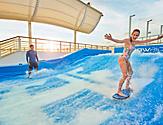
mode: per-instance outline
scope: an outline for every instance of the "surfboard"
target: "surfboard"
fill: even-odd
[[[114,99],[122,100],[125,99],[129,98],[131,94],[131,91],[126,89],[124,89],[123,88],[122,93],[126,95],[125,96],[121,96],[116,93],[112,96]]]

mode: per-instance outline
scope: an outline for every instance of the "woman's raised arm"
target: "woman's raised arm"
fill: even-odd
[[[113,39],[110,33],[109,35],[107,34],[106,33],[104,37],[106,37],[104,38],[110,40],[117,43],[124,43],[124,40]]]
[[[151,42],[157,40],[161,39],[162,37],[163,39],[163,35],[160,36],[159,36],[156,38],[149,39],[143,40],[139,40],[133,41],[136,43],[134,44],[139,44]]]

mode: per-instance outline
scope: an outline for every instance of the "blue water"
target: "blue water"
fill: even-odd
[[[27,79],[25,73],[26,65],[20,66],[18,71],[14,71],[19,67],[6,67],[0,68],[1,72],[7,69],[8,73],[0,73],[1,77],[3,77],[0,81],[0,125],[118,125],[163,125],[163,55],[158,53],[150,54],[149,53],[145,54],[137,52],[133,54],[130,60],[133,68],[134,74],[132,80],[133,93],[129,99],[121,101],[113,99],[112,96],[117,90],[117,83],[121,75],[120,69],[117,61],[119,54],[112,55],[109,51],[100,51],[84,49],[60,59],[41,62],[39,73],[33,73],[32,79]]]

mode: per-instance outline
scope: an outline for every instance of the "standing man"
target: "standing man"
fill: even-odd
[[[34,51],[34,45],[31,44],[29,47],[30,47],[30,51],[29,49],[26,53],[26,60],[29,66],[28,71],[28,79],[30,77],[32,69],[34,68],[37,72],[38,68],[38,64],[39,60],[38,59],[37,53],[38,52]]]

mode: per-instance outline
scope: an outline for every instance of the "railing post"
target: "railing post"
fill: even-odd
[[[162,41],[163,37],[161,40],[160,38],[160,43],[162,43]]]
[[[112,52],[110,53],[114,54],[114,47],[112,47],[111,50]]]
[[[14,51],[15,53],[17,48],[16,47],[16,41],[17,41],[14,37]]]
[[[79,42],[78,44],[78,51],[79,49]]]
[[[61,45],[62,46],[61,41],[60,40],[60,52],[62,52],[61,48],[62,49]]]
[[[35,37],[35,49],[37,52],[37,39]]]
[[[21,51],[21,39],[19,35],[18,40],[18,50]]]
[[[11,55],[12,52],[12,48],[9,49]]]
[[[160,43],[161,44],[162,39],[159,39],[157,43],[159,44]],[[159,38],[159,35],[158,36]]]
[[[2,57],[1,54],[1,43],[0,46],[0,59]]]
[[[70,49],[69,52],[71,52],[71,43],[70,41],[69,48]]]

